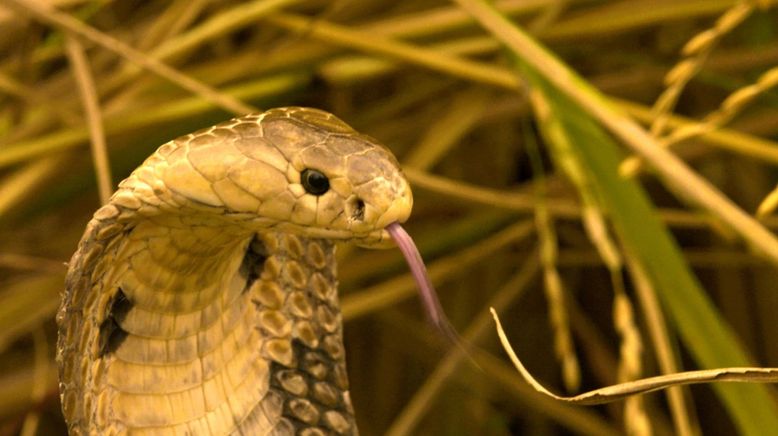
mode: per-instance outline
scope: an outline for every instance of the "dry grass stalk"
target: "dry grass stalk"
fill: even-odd
[[[113,186],[104,130],[100,110],[98,98],[92,75],[89,70],[88,63],[81,43],[75,38],[68,36],[65,43],[67,54],[72,66],[73,71],[79,90],[84,108],[86,122],[89,128],[91,149],[97,180],[97,185],[101,203],[106,205],[113,191]]]
[[[482,324],[484,294],[511,284],[516,266],[533,255],[539,235],[532,223],[506,224],[536,211],[526,172],[523,141],[514,132],[528,114],[518,75],[505,66],[496,36],[475,32],[477,24],[465,10],[452,3],[364,1],[322,11],[321,4],[286,0],[222,4],[209,1],[124,4],[67,0],[50,11],[71,16],[133,49],[138,55],[161,62],[223,94],[255,106],[303,104],[335,110],[339,116],[392,147],[399,157],[418,161],[435,172],[408,169],[417,199],[411,230],[427,244],[447,306],[472,328]],[[0,112],[0,269],[0,325],[0,380],[0,430],[20,431],[27,411],[40,410],[40,432],[51,428],[57,407],[55,373],[49,364],[44,400],[31,402],[36,367],[26,365],[36,356],[34,335],[43,325],[51,341],[52,317],[61,285],[62,263],[72,250],[89,214],[97,206],[89,162],[81,158],[91,135],[67,59],[66,32],[45,24],[21,26],[20,0],[7,0],[18,6],[0,11],[0,52]],[[417,314],[411,283],[401,277],[392,253],[355,253],[341,266],[355,404],[368,432],[383,432],[398,414],[412,417],[414,431],[441,435],[452,429],[480,434],[496,425],[502,432],[533,432],[532,422],[555,434],[557,426],[579,434],[617,435],[620,419],[538,395],[492,352],[476,354],[484,373],[470,372],[451,352],[434,371],[430,362],[440,354],[436,346],[387,347],[381,338],[398,336],[398,330],[367,316],[392,306],[406,321]],[[648,124],[654,119],[642,101],[657,91],[667,46],[700,31],[699,24],[732,8],[735,0],[615,1],[502,0],[493,3],[517,23],[526,23],[588,79],[619,99],[615,106]],[[126,173],[157,143],[228,117],[207,99],[79,36],[87,51],[111,158],[118,177]],[[582,228],[593,213],[552,173],[544,205],[560,248],[550,265],[570,290],[571,323],[587,332],[573,330],[586,384],[608,385],[616,362],[610,341],[596,332],[608,328],[609,304],[599,296],[613,286],[602,282],[602,246],[593,251]],[[759,163],[747,175],[706,173],[705,177],[732,198],[746,202],[733,185],[761,195],[773,186],[759,183],[759,172],[778,162],[773,136],[778,120],[771,112],[770,73],[723,99],[716,128],[702,131],[699,141],[728,153],[700,147],[687,157],[702,169],[748,158]],[[718,244],[710,231],[719,220],[715,205],[703,213],[675,205],[657,208],[674,233],[684,235],[684,252],[700,276],[724,267],[744,283],[769,290],[770,264],[734,245]],[[697,76],[702,80],[753,77],[775,64],[775,49],[753,45],[739,33],[759,31],[742,25],[721,48],[714,48]],[[666,415],[671,414],[678,434],[694,433],[694,409],[706,434],[719,434],[730,425],[725,415],[706,413],[709,399],[702,395],[688,413],[672,390],[669,411],[648,402],[645,411],[658,434],[669,434]],[[772,293],[731,294],[723,288],[718,292],[757,308],[745,324],[721,305],[722,319],[733,319],[743,337],[771,338]],[[531,332],[546,328],[542,300],[530,294],[512,308],[511,337],[520,337],[521,349],[538,340]],[[670,377],[677,382],[735,378],[771,380],[771,370],[746,369],[725,373],[698,373]],[[676,373],[667,338],[653,328],[662,321],[646,321],[662,373]],[[774,367],[778,349],[768,340],[748,342],[750,350]],[[527,354],[529,368],[556,367],[552,347]],[[636,273],[626,258],[645,319],[663,315],[660,308],[647,309]],[[683,107],[705,114],[697,88],[687,87]],[[700,124],[667,111],[666,131]],[[467,90],[487,101],[467,106]],[[452,395],[439,395],[443,386],[455,386]],[[762,224],[775,227],[778,217],[766,217]],[[706,82],[706,87],[730,91],[720,83]],[[575,319],[585,309],[590,326]],[[413,323],[413,340],[424,327]],[[473,219],[493,211],[496,218]],[[635,60],[635,44],[645,48]],[[639,389],[652,389],[667,379]],[[587,298],[575,301],[585,288]],[[762,9],[775,2],[760,1]]]
[[[657,99],[652,109],[654,113],[654,121],[651,126],[650,133],[657,137],[663,136],[668,118],[683,90],[688,83],[700,70],[717,43],[733,29],[749,17],[756,7],[756,1],[745,0],[739,2],[723,14],[715,23],[713,27],[696,35],[686,44],[682,50],[683,59],[668,72],[665,78],[666,89]]]

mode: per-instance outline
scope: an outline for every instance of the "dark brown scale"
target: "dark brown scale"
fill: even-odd
[[[98,356],[101,358],[108,354],[114,353],[127,337],[128,333],[122,329],[120,325],[132,307],[132,304],[122,289],[119,288],[113,298],[105,319],[100,326]]]
[[[266,250],[261,240],[260,241],[256,236],[249,245],[240,267],[239,272],[246,280],[246,285],[244,288],[244,293],[248,291],[260,276],[265,262],[267,258]]]

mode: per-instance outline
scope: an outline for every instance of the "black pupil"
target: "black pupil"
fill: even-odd
[[[313,195],[321,195],[325,193],[329,190],[329,180],[324,174],[317,170],[311,169],[305,169],[301,174],[301,181],[304,188],[307,192]]]

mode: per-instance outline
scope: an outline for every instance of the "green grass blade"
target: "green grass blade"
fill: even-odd
[[[737,337],[712,303],[685,262],[676,243],[658,217],[656,210],[643,190],[636,182],[619,177],[618,166],[623,157],[616,143],[582,108],[569,100],[527,65],[522,65],[521,70],[533,86],[542,92],[551,109],[552,116],[557,118],[559,129],[574,147],[574,155],[585,169],[596,197],[608,214],[622,243],[632,251],[647,270],[663,304],[686,347],[701,367],[706,368],[749,365],[749,359]],[[714,388],[743,435],[778,434],[778,411],[765,386],[748,385],[716,384]]]
[[[473,16],[499,40],[508,46],[524,62],[539,73],[560,92],[584,110],[649,164],[663,182],[665,186],[686,202],[713,214],[736,233],[754,250],[760,253],[774,263],[778,265],[778,237],[768,230],[705,179],[691,169],[676,156],[661,146],[657,140],[633,120],[616,110],[602,94],[484,0],[454,0]]]

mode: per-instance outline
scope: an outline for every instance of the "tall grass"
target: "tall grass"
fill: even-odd
[[[776,387],[694,387],[671,395],[649,394],[640,405],[572,406],[541,397],[514,372],[489,326],[488,306],[498,306],[508,336],[531,372],[558,393],[566,389],[561,363],[574,350],[583,390],[615,383],[631,368],[630,377],[722,365],[778,366],[775,220],[752,216],[776,183],[778,115],[772,68],[778,61],[776,12],[769,1],[679,0],[670,1],[506,0],[492,2],[498,11],[559,59],[559,65],[504,46],[505,34],[474,18],[474,1],[348,1],[150,2],[52,1],[54,10],[28,0],[6,0],[0,3],[0,262],[0,434],[64,434],[53,367],[54,321],[66,261],[101,197],[162,142],[243,112],[285,105],[308,105],[328,110],[389,146],[404,164],[414,189],[416,207],[408,227],[420,246],[450,319],[477,346],[478,369],[425,328],[409,275],[395,250],[370,252],[342,246],[339,267],[352,395],[363,434],[615,434],[646,432],[629,419],[644,415],[654,434],[754,434],[776,424]],[[555,354],[554,341],[568,328],[574,346]],[[537,197],[539,166],[530,164],[533,153],[543,170],[542,197]],[[561,287],[544,293],[549,274],[558,276]],[[604,233],[616,251],[603,262]],[[613,259],[622,259],[627,273],[615,273]],[[538,116],[538,100],[550,110],[545,119]],[[621,160],[639,152],[639,165]],[[603,209],[593,225],[592,205]],[[547,218],[535,220],[537,203]],[[573,154],[560,156],[560,141]],[[517,54],[526,68],[514,68]]]

